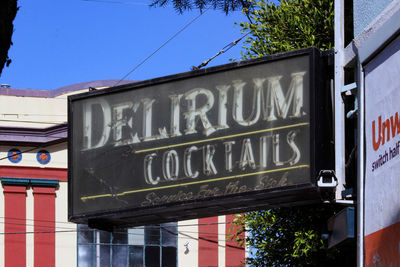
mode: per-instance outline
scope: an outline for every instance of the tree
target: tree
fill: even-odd
[[[243,12],[248,15],[250,22],[246,22],[240,23],[243,32],[251,31],[251,36],[246,39],[244,46],[244,59],[254,58],[267,55],[315,46],[323,50],[332,49],[334,40],[334,12],[333,1],[325,0],[280,0],[276,5],[274,1],[266,0],[261,0],[257,2],[253,1],[251,8],[245,8]]]
[[[245,262],[251,266],[341,266],[354,266],[356,258],[351,246],[339,249],[327,249],[327,241],[322,239],[322,234],[327,234],[327,220],[341,208],[328,205],[317,205],[286,208],[278,208],[267,210],[249,212],[245,214],[238,215],[235,222],[235,229],[238,229],[236,233],[230,233],[237,238],[237,242],[241,245],[245,244],[252,249]],[[242,235],[245,231],[248,235]]]
[[[13,21],[16,15],[18,9],[17,4],[17,0],[2,0],[0,3],[0,76],[4,65],[8,66],[11,62],[8,56],[8,51],[12,43],[11,39],[13,32]]]
[[[151,6],[158,6],[162,7],[167,5],[172,4],[175,9],[180,13],[182,13],[185,11],[195,9],[200,9],[200,11],[210,8],[222,10],[228,14],[230,11],[241,10],[245,8],[250,8],[251,3],[246,0],[187,0],[152,0]]]
[[[245,235],[236,235],[239,243],[246,242],[248,246],[255,249],[246,260],[248,264],[255,266],[351,266],[355,264],[355,255],[353,250],[328,250],[326,242],[322,239],[322,235],[327,233],[327,220],[341,209],[327,204],[287,208],[279,208],[261,211],[254,211],[238,216],[235,224],[240,227],[239,233],[248,232],[245,238],[239,237]],[[314,46],[324,50],[332,49],[334,40],[334,12],[333,1],[327,0],[283,0],[277,1],[261,0],[257,2],[251,1],[252,7],[243,9],[249,18],[249,22],[240,23],[243,33],[251,32],[244,44],[243,58],[247,59]],[[346,253],[352,255],[346,258]]]

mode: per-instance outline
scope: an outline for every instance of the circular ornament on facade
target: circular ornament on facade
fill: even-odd
[[[17,163],[21,161],[22,159],[22,154],[20,150],[15,148],[9,150],[7,155],[9,160],[13,163]]]
[[[49,152],[45,150],[40,150],[37,154],[36,158],[39,163],[44,165],[49,163],[50,162],[51,156]]]

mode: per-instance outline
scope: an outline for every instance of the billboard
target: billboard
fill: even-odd
[[[399,115],[400,85],[399,79],[400,73],[400,38],[399,36],[365,66],[365,142],[366,151],[365,174],[365,204],[364,208],[365,236],[365,266],[400,266],[399,250],[400,233],[400,200],[399,196],[400,188],[400,119]]]
[[[318,170],[332,166],[329,132],[330,127],[329,118],[328,92],[324,82],[324,67],[319,50],[313,48],[304,50],[210,68],[82,94],[69,97],[69,217],[72,221],[94,225],[107,224],[123,226],[186,219],[225,214],[271,206],[315,201],[319,197],[315,182]]]

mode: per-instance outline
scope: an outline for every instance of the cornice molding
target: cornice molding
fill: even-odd
[[[67,123],[64,123],[46,128],[36,128],[14,127],[0,127],[0,144],[27,145],[31,145],[35,146],[39,145],[41,146],[45,145],[49,145],[68,141],[67,140],[68,132],[68,127]]]

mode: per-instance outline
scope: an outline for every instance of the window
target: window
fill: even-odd
[[[177,267],[177,222],[163,224],[133,228],[117,230],[112,233],[89,228],[85,225],[78,225],[78,267],[101,266],[109,267],[119,266],[152,267]]]

